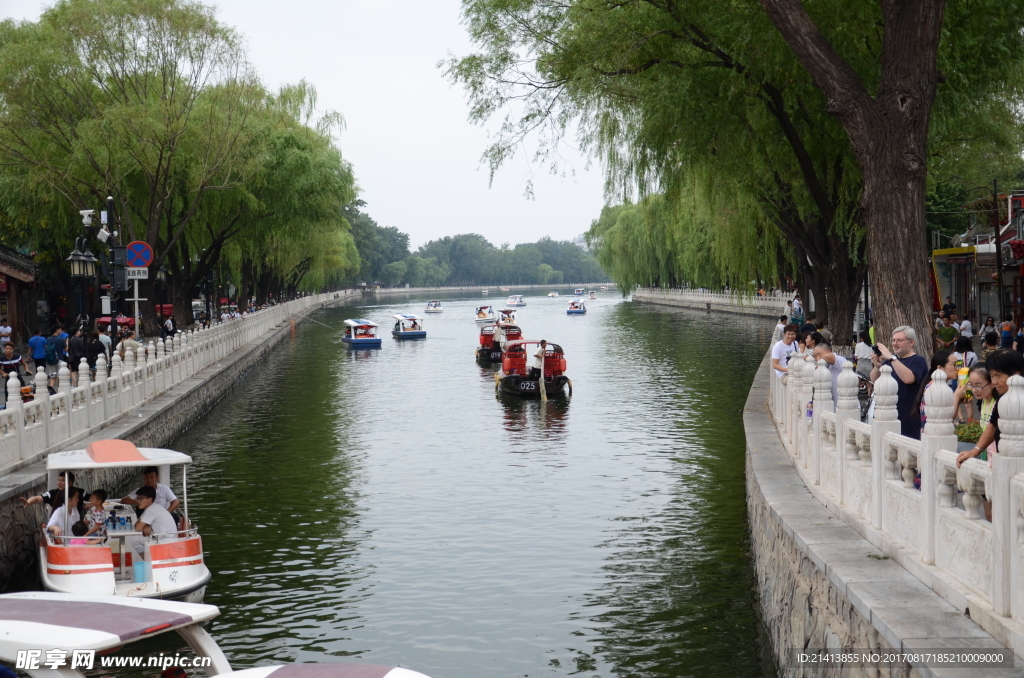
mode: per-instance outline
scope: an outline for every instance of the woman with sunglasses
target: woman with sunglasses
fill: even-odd
[[[998,399],[1008,391],[1008,379],[1012,376],[1024,373],[1024,356],[1017,351],[1002,349],[989,356],[986,365],[995,403],[989,410],[988,420],[984,427],[982,434],[974,448],[968,451],[960,452],[957,457],[957,464],[958,468],[966,459],[977,457],[988,451],[991,444],[993,452],[998,452],[998,444],[1000,436],[998,425],[999,414],[998,409]]]

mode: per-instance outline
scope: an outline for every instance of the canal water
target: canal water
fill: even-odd
[[[518,316],[525,337],[559,342],[565,350],[574,391],[571,400],[525,401],[496,398],[492,370],[475,364],[474,306],[504,297],[445,296],[443,314],[426,315],[427,340],[399,342],[389,336],[392,313],[422,313],[427,296],[380,296],[375,303],[320,311],[173,446],[195,457],[189,476],[190,514],[200,526],[213,578],[205,599],[223,610],[210,629],[236,668],[276,662],[353,661],[407,666],[435,678],[775,676],[758,612],[745,509],[742,405],[773,328],[773,321],[630,303],[608,290],[581,317],[565,315],[566,298],[528,297]],[[344,318],[371,318],[380,324],[384,341],[380,350],[351,351],[340,340]]]

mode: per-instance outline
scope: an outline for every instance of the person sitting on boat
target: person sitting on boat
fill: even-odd
[[[542,377],[547,344],[546,340],[541,340],[537,351],[533,354],[529,376],[530,380],[539,379]]]
[[[486,314],[485,309],[481,308],[482,309],[479,309],[477,317],[480,318],[486,318],[487,316],[487,312]]]
[[[104,504],[108,495],[105,490],[99,489],[93,491],[89,497],[89,501],[85,508],[85,514],[83,520],[87,524],[88,528],[87,534],[93,535],[100,538],[106,537],[106,524],[107,516],[104,510]]]
[[[409,331],[417,331],[421,329],[421,328],[416,320],[413,320],[411,325],[409,329],[411,330]]]
[[[155,493],[155,500],[157,504],[169,512],[173,512],[179,507],[179,502],[176,496],[169,487],[158,482],[158,470],[155,466],[144,467],[143,474],[144,486],[152,488]],[[137,505],[137,490],[121,499],[121,503],[131,505]]]
[[[81,519],[78,508],[80,497],[80,489],[72,487],[68,490],[66,506],[64,500],[65,496],[63,492],[59,494],[53,506],[53,512],[45,527],[47,532],[58,537],[64,534],[71,534],[70,527]]]
[[[153,487],[146,485],[136,490],[137,502],[142,512],[134,527],[137,532],[141,532],[145,537],[155,537],[163,541],[176,538],[178,529],[175,520],[166,509],[155,502],[157,493]],[[135,551],[144,557],[146,540],[134,537],[132,545]]]
[[[44,504],[53,507],[58,497],[63,501],[66,482],[71,484],[73,490],[77,490],[81,496],[86,496],[83,489],[74,487],[75,476],[73,472],[69,471],[64,471],[58,476],[57,483],[57,487],[49,490],[40,495],[36,495],[28,498],[20,498],[23,508],[38,504]]]
[[[68,541],[68,545],[72,546],[93,545],[101,543],[104,540],[100,538],[90,539],[87,536],[89,528],[85,521],[79,520],[73,524],[71,530],[74,537]]]

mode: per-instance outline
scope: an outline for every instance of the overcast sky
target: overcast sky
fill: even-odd
[[[586,161],[570,147],[562,150],[576,175],[564,178],[549,175],[544,167],[531,166],[525,153],[500,171],[490,188],[487,168],[478,162],[488,140],[488,130],[467,122],[468,104],[461,87],[451,87],[435,64],[449,54],[462,55],[472,50],[460,17],[460,0],[217,0],[218,18],[247,36],[250,56],[266,86],[273,88],[305,78],[317,88],[320,107],[341,112],[348,125],[339,142],[343,153],[353,164],[367,211],[382,225],[395,226],[410,234],[413,248],[439,236],[479,232],[495,244],[529,242],[545,236],[568,240],[584,232],[603,206],[602,183],[599,167],[586,168]],[[0,0],[0,18],[35,20],[50,1],[28,0]],[[527,179],[533,179],[534,200],[523,197]]]

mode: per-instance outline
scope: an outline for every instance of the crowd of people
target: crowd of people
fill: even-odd
[[[888,366],[897,385],[897,411],[901,434],[919,440],[927,419],[924,404],[925,393],[933,384],[931,375],[940,370],[946,374],[946,384],[952,391],[954,407],[949,415],[954,423],[980,422],[982,433],[975,447],[958,453],[957,464],[975,456],[988,461],[998,450],[999,435],[997,402],[1007,391],[1009,377],[1024,373],[1024,326],[1017,327],[1010,316],[997,325],[993,317],[988,317],[976,336],[971,320],[958,316],[955,304],[948,298],[935,320],[935,344],[929,361],[918,353],[918,335],[912,327],[901,326],[894,329],[887,343],[875,340],[873,326],[861,333],[851,358],[861,382],[861,392],[870,401],[873,385],[881,375],[881,367]],[[832,396],[834,404],[838,402],[837,379],[848,359],[835,354],[832,349],[833,337],[824,323],[794,323],[803,309],[795,298],[790,308],[794,316],[782,315],[776,327],[782,337],[772,348],[771,361],[775,374],[783,383],[787,382],[791,356],[812,354],[816,361],[823,360],[832,377]],[[863,416],[869,421],[873,414],[873,402],[868,403]]]

